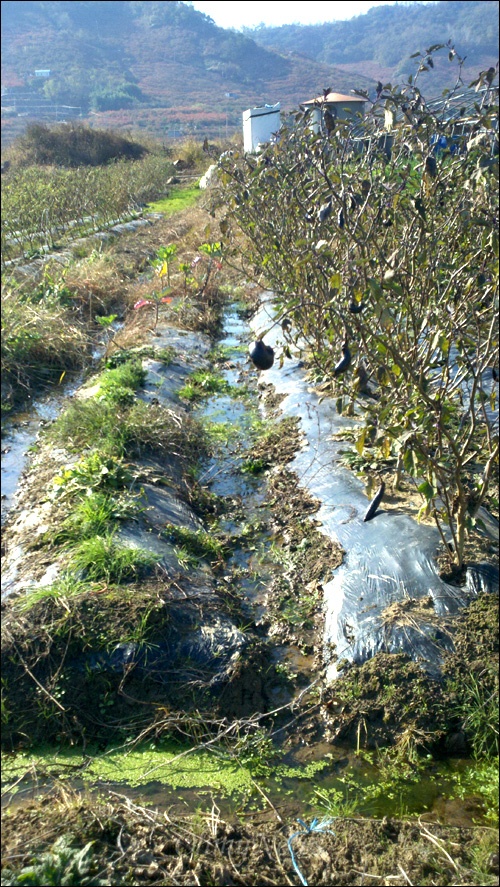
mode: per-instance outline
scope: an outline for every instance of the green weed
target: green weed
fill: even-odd
[[[224,556],[226,549],[225,543],[213,535],[202,530],[193,531],[182,527],[177,527],[171,524],[167,524],[164,529],[163,534],[169,541],[180,546],[185,555],[189,555],[195,558],[200,558],[220,561]]]
[[[55,531],[46,534],[52,543],[58,543],[86,539],[109,532],[117,521],[131,519],[137,516],[142,509],[139,503],[139,496],[96,491],[89,494],[76,503],[73,510]]]
[[[182,388],[178,392],[179,398],[192,402],[214,394],[227,393],[231,390],[231,385],[219,375],[209,370],[198,370],[193,373]]]
[[[97,490],[115,491],[122,490],[132,484],[134,477],[130,470],[120,459],[102,455],[98,451],[93,451],[72,466],[64,469],[61,473],[54,478],[51,494],[52,498],[62,496],[84,494],[88,496]]]
[[[351,796],[350,786],[346,785],[343,789],[337,789],[333,788],[321,790],[315,790],[314,794],[322,813],[328,817],[348,817],[353,815],[358,810],[359,804],[358,800]]]
[[[91,581],[103,581],[116,584],[135,580],[149,573],[157,562],[157,558],[145,550],[123,546],[117,541],[114,533],[108,533],[103,536],[95,536],[82,541],[71,550],[70,566],[75,572],[83,574],[84,578]]]
[[[230,346],[226,346],[218,344],[212,348],[209,354],[209,359],[214,363],[218,363],[222,364],[233,359],[236,354],[245,354],[247,349],[245,345]],[[222,286],[220,290],[223,290]]]
[[[245,474],[250,474],[256,476],[261,474],[270,467],[270,462],[262,457],[257,457],[255,458],[249,458],[243,461],[242,465],[240,467],[240,471]]]
[[[455,774],[456,786],[455,794],[459,797],[466,797],[472,794],[479,795],[483,801],[486,819],[494,826],[498,826],[499,816],[499,765],[498,758],[478,762],[464,774]]]
[[[209,441],[214,445],[223,445],[233,443],[242,437],[242,430],[236,425],[229,422],[219,422],[203,420],[203,428]]]
[[[486,887],[494,887],[498,882],[498,876],[492,870],[491,861],[498,852],[498,838],[495,832],[489,831],[479,836],[478,844],[473,848],[471,853],[472,859],[473,883],[483,885]]]
[[[130,405],[122,405],[93,398],[85,401],[75,401],[58,418],[48,431],[48,439],[74,453],[89,448],[95,448],[102,457],[120,458],[124,456],[140,455],[145,452],[178,456],[184,463],[206,452],[202,428],[194,419],[186,417],[181,418],[159,405],[154,406],[139,400]]]
[[[99,395],[110,401],[123,405],[132,403],[135,396],[136,389],[143,385],[146,377],[146,373],[139,358],[135,358],[127,361],[111,369],[106,370],[101,379],[99,391]]]
[[[320,602],[320,593],[318,592],[303,594],[298,598],[287,597],[281,604],[280,609],[280,614],[283,619],[292,626],[310,629],[314,628],[314,615]]]
[[[52,585],[36,589],[27,593],[26,596],[19,598],[16,602],[16,607],[26,612],[41,601],[52,599],[64,599],[77,596],[89,590],[89,584],[82,580],[77,579],[75,575],[71,572],[67,571],[60,576]]]
[[[47,887],[57,887],[57,885],[100,885],[106,882],[90,876],[93,853],[92,849],[94,842],[89,842],[82,848],[73,847],[74,839],[72,835],[62,835],[53,844],[50,850],[44,852],[29,865],[20,869],[14,869],[4,868],[2,872],[2,885],[9,887],[16,885],[47,885]]]
[[[488,681],[482,685],[472,673],[462,680],[457,688],[459,699],[455,707],[455,714],[462,720],[462,726],[466,733],[472,746],[473,754],[476,759],[498,756],[499,746],[499,735],[498,731],[499,715],[499,702],[497,689],[491,688],[494,682]]]

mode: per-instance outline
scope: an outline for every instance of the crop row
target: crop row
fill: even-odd
[[[2,188],[2,211],[1,234],[2,260],[3,265],[16,257],[31,257],[40,250],[57,245],[64,233],[73,228],[76,235],[90,233],[138,210],[141,206],[165,193],[165,184],[172,171],[171,161],[162,156],[151,154],[138,161],[118,161],[110,165],[73,169],[33,166],[10,172]]]

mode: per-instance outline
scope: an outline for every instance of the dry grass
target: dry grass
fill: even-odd
[[[66,284],[72,292],[75,300],[82,310],[84,315],[90,320],[97,315],[106,315],[119,308],[123,299],[123,285],[124,281],[110,255],[93,253],[90,257],[70,266],[64,274]]]
[[[18,291],[12,290],[2,293],[2,399],[13,404],[31,391],[36,391],[45,384],[54,384],[66,370],[81,368],[85,363],[89,344],[85,329],[65,308],[46,308],[43,304],[31,305],[22,300]]]

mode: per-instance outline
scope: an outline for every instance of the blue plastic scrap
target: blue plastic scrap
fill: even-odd
[[[288,840],[288,844],[293,866],[303,886],[308,887],[308,883],[303,876],[296,861],[294,852],[292,847],[292,843],[295,838],[300,835],[315,833],[325,833],[336,834],[328,827],[333,823],[334,819],[325,819],[320,822],[316,817],[309,826],[301,819],[298,817],[297,822],[303,827],[293,834]]]

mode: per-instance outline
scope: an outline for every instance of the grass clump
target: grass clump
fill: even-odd
[[[196,370],[189,378],[185,384],[178,392],[179,397],[190,402],[196,401],[214,394],[228,393],[231,391],[231,387],[227,381],[220,375],[208,370]]]
[[[144,384],[147,372],[143,369],[141,360],[137,358],[126,361],[112,369],[108,369],[103,375],[99,391],[100,396],[112,402],[123,405],[133,403],[136,390]]]
[[[102,456],[123,455],[125,451],[126,438],[123,424],[120,420],[121,416],[114,405],[109,402],[92,399],[85,401],[74,401],[57,419],[48,432],[48,439],[57,445],[63,446],[70,452],[80,452],[87,448],[98,448]]]
[[[499,748],[499,709],[498,686],[493,669],[489,675],[476,676],[472,673],[466,676],[455,686],[458,698],[455,707],[455,715],[460,719],[463,729],[468,737],[474,757],[478,759],[490,759],[498,756]]]
[[[38,588],[28,592],[25,597],[19,598],[17,605],[21,611],[28,611],[41,602],[51,600],[65,602],[69,599],[88,592],[89,584],[82,580],[77,579],[73,573],[69,571],[64,571],[56,581],[49,586]]]
[[[5,410],[21,402],[29,395],[57,382],[66,371],[79,369],[85,364],[88,348],[88,342],[83,327],[72,318],[66,308],[54,305],[46,306],[42,303],[35,305],[27,304],[15,289],[2,294],[2,341],[1,350],[2,388],[2,403]]]
[[[76,503],[70,513],[55,532],[50,534],[50,541],[55,544],[92,538],[97,535],[106,534],[120,520],[132,519],[137,516],[142,509],[139,502],[139,495],[109,493],[97,491],[89,494]]]
[[[184,466],[206,451],[201,426],[191,417],[177,415],[160,405],[150,405],[142,401],[124,405],[107,400],[90,399],[85,401],[75,401],[62,413],[48,432],[49,439],[57,445],[62,446],[71,452],[80,452],[85,449],[96,449],[103,457],[129,457],[149,453],[165,456],[169,455],[178,457]]]
[[[225,543],[215,536],[202,530],[193,531],[183,527],[177,527],[168,523],[163,531],[168,540],[180,546],[185,554],[189,555],[195,558],[222,561],[226,548]]]
[[[77,574],[81,573],[85,579],[92,581],[104,581],[115,584],[136,580],[150,573],[152,568],[157,562],[157,558],[148,552],[138,548],[133,548],[122,545],[117,541],[115,533],[111,532],[101,536],[97,535],[90,538],[83,540],[72,549],[70,560],[70,566]]]

